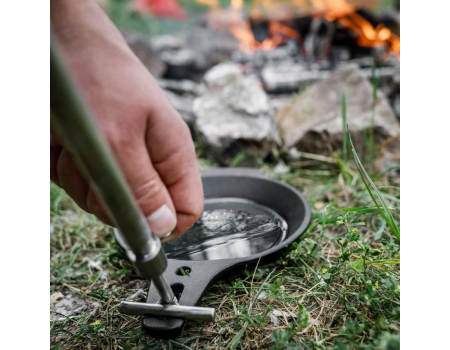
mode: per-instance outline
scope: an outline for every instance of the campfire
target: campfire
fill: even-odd
[[[307,45],[313,35],[326,38],[328,47],[324,47],[320,59],[327,59],[333,50],[333,46],[341,46],[344,39],[354,47],[369,48],[376,48],[383,52],[399,58],[400,54],[400,40],[399,33],[394,33],[398,28],[388,28],[392,23],[384,23],[384,18],[378,18],[362,8],[361,4],[344,0],[295,0],[291,2],[266,0],[255,0],[250,7],[244,7],[244,0],[231,0],[229,8],[223,9],[219,7],[218,0],[196,0],[200,3],[209,6],[210,10],[208,17],[209,26],[217,30],[229,30],[239,42],[239,49],[244,52],[251,52],[259,50],[267,51],[286,44],[289,41],[295,42],[305,58],[313,56],[312,48]],[[368,50],[360,50],[366,54]]]
[[[283,147],[296,157],[297,151],[330,156],[334,150],[341,148],[342,138],[341,102],[343,92],[347,92],[348,122],[351,129],[355,125],[354,141],[362,152],[363,133],[374,127],[374,140],[390,147],[392,154],[397,154],[400,110],[399,94],[400,34],[400,17],[397,11],[375,11],[377,1],[361,0],[230,0],[227,7],[217,0],[195,0],[207,10],[198,18],[196,27],[174,33],[152,37],[150,54],[145,55],[145,39],[139,42],[128,37],[129,44],[158,80],[167,93],[171,102],[191,128],[193,136],[221,163],[230,165],[240,153],[252,154],[263,159],[269,156],[275,144]],[[308,90],[305,95],[298,91]]]

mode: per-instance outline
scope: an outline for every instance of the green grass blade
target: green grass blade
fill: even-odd
[[[359,172],[366,188],[375,205],[382,216],[398,240],[400,241],[400,231],[398,226],[392,215],[388,206],[387,205],[378,189],[366,171],[361,162],[357,154],[347,127],[347,131],[350,142],[351,149]],[[381,204],[381,207],[380,205],[375,197],[375,194]],[[371,186],[373,190],[372,193]]]
[[[243,326],[241,330],[239,331],[228,345],[226,348],[227,349],[235,350],[245,332],[248,327],[250,321],[246,321]],[[273,271],[269,273],[269,274],[261,285],[261,286],[254,297],[250,303],[248,311],[249,315],[251,313],[253,305],[262,291],[264,286],[267,282],[275,270],[275,268]]]
[[[378,83],[378,79],[376,75],[376,67],[375,60],[376,59],[372,58],[372,94],[373,102],[372,100],[371,122],[369,136],[369,161],[373,162],[375,160],[376,156],[375,152],[374,133],[374,127],[375,109],[377,101]]]
[[[345,91],[342,96],[342,110],[343,130],[343,156],[344,164],[348,163],[347,162],[348,149],[347,138],[347,133],[345,132],[347,123],[346,108],[346,98]]]
[[[236,335],[229,344],[226,349],[228,349],[235,350],[241,339],[249,324],[249,323],[247,320],[242,328]]]
[[[398,164],[387,168],[382,171],[379,172],[374,176],[373,181],[375,181],[382,175],[392,170],[400,169],[400,164]]]
[[[240,151],[242,152],[238,153],[232,161],[230,165],[231,167],[235,167],[239,166],[246,157],[246,152],[244,151]]]

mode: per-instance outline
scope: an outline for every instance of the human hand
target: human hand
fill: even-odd
[[[80,92],[85,99],[109,144],[126,179],[153,232],[161,237],[172,231],[171,237],[177,237],[186,231],[199,217],[203,210],[203,192],[193,144],[188,127],[168,101],[167,97],[150,74],[131,51],[118,31],[103,12],[93,0],[53,0],[51,4],[51,23],[65,61]],[[51,180],[64,189],[82,209],[94,214],[106,223],[111,224],[110,219],[93,191],[92,186],[86,181],[69,152],[64,146],[64,141],[52,133],[51,148]]]

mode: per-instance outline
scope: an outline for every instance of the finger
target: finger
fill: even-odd
[[[182,234],[191,227],[200,216],[203,210],[203,192],[201,179],[196,159],[195,149],[189,129],[186,124],[170,104],[166,97],[164,108],[160,108],[150,119],[147,131],[147,145],[153,165],[167,188],[174,204],[177,215],[177,225],[172,235],[177,236]],[[158,111],[163,111],[163,115]]]
[[[112,221],[99,200],[92,187],[89,187],[86,200],[86,204],[89,212],[93,214],[98,217],[101,221],[108,225],[113,226],[114,226],[113,222]]]
[[[89,211],[86,202],[89,187],[83,176],[79,170],[72,157],[68,151],[63,148],[60,152],[56,167],[57,176],[59,184],[74,201],[85,211]]]
[[[164,236],[173,230],[176,226],[176,222],[175,208],[168,191],[166,187],[152,164],[145,142],[143,132],[145,125],[140,128],[128,128],[114,131],[112,136],[108,137],[113,151],[128,183],[135,197],[137,202],[147,219],[151,229],[157,236]]]

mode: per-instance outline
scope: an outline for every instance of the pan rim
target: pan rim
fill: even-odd
[[[230,258],[210,260],[188,260],[168,258],[169,260],[188,263],[193,261],[202,262],[228,262],[235,266],[236,264],[246,263],[260,259],[279,252],[303,236],[306,232],[311,222],[312,215],[312,211],[308,201],[302,193],[294,187],[281,181],[268,177],[261,173],[258,169],[250,168],[210,168],[201,172],[202,179],[209,177],[245,177],[253,179],[257,179],[273,183],[277,185],[285,188],[294,194],[300,201],[304,209],[304,215],[303,220],[299,227],[290,235],[284,240],[272,247],[260,253],[238,258]],[[122,249],[127,250],[127,245],[118,230],[114,228],[113,232],[116,242]],[[275,210],[255,201],[255,203],[275,212]],[[232,198],[248,200],[248,199],[240,197],[227,197]],[[287,221],[281,214],[277,213],[280,217]],[[214,199],[213,197],[204,199]],[[165,248],[163,243],[162,248]]]
[[[276,253],[282,250],[303,236],[306,232],[311,222],[312,215],[312,211],[308,201],[302,193],[294,187],[281,181],[268,177],[261,173],[258,169],[250,168],[225,168],[226,172],[223,168],[211,168],[201,172],[202,179],[208,177],[243,177],[254,178],[272,183],[285,188],[294,194],[300,201],[304,209],[304,216],[302,222],[294,232],[284,240],[265,251],[245,257],[235,258],[230,258],[210,260],[196,260],[205,262],[212,261],[222,262],[227,261],[234,264],[250,262]],[[276,211],[256,201],[255,203],[276,212]],[[188,260],[170,259],[168,260],[183,261],[189,262],[194,260]],[[238,197],[231,197],[234,198],[247,200],[246,198]],[[280,214],[276,213],[286,221],[288,220]],[[206,199],[213,199],[215,197],[205,198]]]

